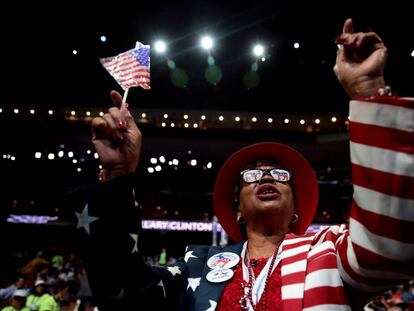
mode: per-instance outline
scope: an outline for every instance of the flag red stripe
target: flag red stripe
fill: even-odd
[[[407,153],[414,154],[414,133],[395,129],[388,128],[380,126],[370,125],[360,123],[352,122],[350,137],[351,141],[358,143],[387,149],[399,152],[403,152]]]
[[[412,234],[414,223],[410,221],[406,221],[389,217],[387,216],[377,214],[361,208],[354,202],[353,208],[351,212],[351,217],[363,224],[370,231],[376,234],[381,234],[381,236],[407,243],[414,243],[414,235]],[[388,230],[384,230],[385,227]]]
[[[383,172],[369,168],[363,167],[356,164],[352,164],[352,177],[354,184],[370,189],[390,195],[408,199],[414,199],[414,178],[409,176],[404,176]]]

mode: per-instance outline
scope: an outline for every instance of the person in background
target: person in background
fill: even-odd
[[[28,295],[27,291],[22,289],[18,289],[16,290],[15,290],[13,295],[11,299],[11,305],[3,308],[2,307],[1,311],[30,311],[30,310],[26,305],[26,298]]]
[[[167,253],[166,248],[162,248],[159,256],[158,264],[161,265],[166,265],[167,263]]]
[[[26,288],[25,285],[25,280],[23,277],[19,277],[14,283],[7,287],[3,288],[0,289],[0,299],[7,299],[12,297],[16,290],[24,290],[27,292],[31,291],[30,290],[30,288]]]
[[[26,278],[28,285],[33,286],[37,278],[39,273],[40,273],[49,267],[51,263],[46,259],[43,253],[43,251],[38,251],[36,255],[36,257],[32,258],[21,270],[21,274]]]
[[[27,298],[26,306],[33,311],[59,311],[59,306],[55,299],[52,295],[47,292],[46,284],[44,280],[38,280],[34,283],[34,293],[30,294]]]
[[[393,96],[384,79],[383,73],[388,51],[381,38],[374,32],[354,32],[351,18],[344,22],[342,34],[337,37],[338,49],[334,71],[340,83],[350,97],[350,143],[354,194],[349,224],[329,226],[314,233],[304,234],[315,214],[318,200],[318,183],[313,169],[307,160],[297,151],[288,146],[274,142],[261,142],[240,149],[228,158],[217,175],[213,195],[214,209],[220,223],[234,243],[225,247],[191,245],[187,247],[183,261],[176,261],[174,266],[152,267],[144,263],[139,241],[146,237],[139,229],[139,190],[134,179],[140,156],[142,135],[118,92],[110,92],[114,106],[103,116],[92,120],[92,140],[103,167],[101,184],[73,193],[71,206],[75,208],[78,221],[78,234],[84,245],[85,260],[91,287],[100,310],[137,310],[148,304],[155,310],[299,310],[313,311],[338,310],[357,310],[363,306],[360,300],[374,296],[395,285],[407,282],[414,277],[414,213],[413,193],[414,185],[414,99]],[[322,92],[310,94],[310,99],[325,96]],[[146,181],[139,175],[139,186]]]

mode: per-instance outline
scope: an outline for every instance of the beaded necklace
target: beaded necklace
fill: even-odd
[[[249,301],[254,311],[260,311],[258,310],[266,311],[267,306],[266,295],[266,291],[269,280],[272,274],[274,265],[277,257],[278,250],[280,246],[275,248],[275,250],[271,258],[270,265],[267,271],[263,289],[262,295],[260,299],[260,305],[254,304],[253,297],[253,287],[255,283],[256,279],[248,253],[246,248],[246,255],[245,260],[247,260],[248,274],[248,280],[247,284],[241,283],[242,287],[244,291],[244,294],[239,301],[242,310],[248,310],[249,306]]]

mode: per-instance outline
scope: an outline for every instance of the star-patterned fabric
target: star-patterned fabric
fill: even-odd
[[[88,210],[88,204],[85,204],[85,206],[81,213],[79,213],[75,212],[75,213],[78,218],[78,223],[77,228],[84,228],[87,233],[90,234],[90,224],[100,218],[89,215]]]
[[[73,194],[68,203],[74,210],[74,216],[76,232],[81,243],[92,290],[100,310],[140,310],[145,301],[152,300],[152,310],[214,310],[217,306],[220,290],[223,284],[214,285],[210,288],[206,283],[204,267],[209,255],[214,254],[220,251],[219,247],[212,248],[208,246],[187,246],[183,260],[176,262],[173,266],[151,267],[145,264],[141,252],[140,243],[142,236],[140,221],[139,193],[134,189],[134,180],[132,175],[115,179],[86,188],[81,189]],[[200,287],[218,293],[213,296],[209,295],[199,300]]]

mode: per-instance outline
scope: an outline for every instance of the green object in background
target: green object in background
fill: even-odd
[[[209,66],[205,71],[205,77],[208,82],[215,85],[217,84],[221,81],[222,77],[222,71],[220,67],[216,66]]]
[[[186,72],[183,69],[177,68],[173,70],[171,74],[171,80],[174,86],[184,88],[187,86],[188,82],[188,76]]]
[[[246,88],[250,90],[251,89],[255,88],[259,85],[260,81],[260,77],[257,73],[253,71],[249,71],[244,75],[243,82]]]
[[[167,255],[166,250],[164,247],[161,251],[159,258],[159,264],[161,265],[165,265],[167,262]]]

